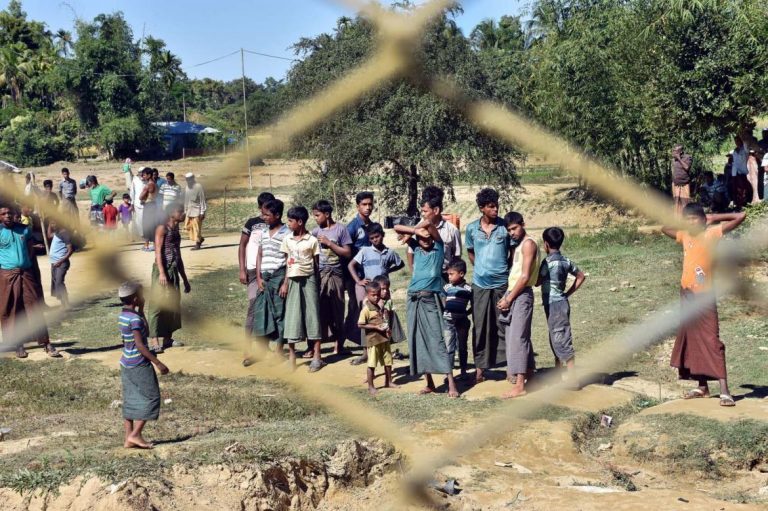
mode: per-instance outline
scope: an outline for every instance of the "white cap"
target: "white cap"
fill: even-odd
[[[193,178],[195,177],[194,173],[190,172],[189,172],[185,174],[185,178],[190,179],[188,178]]]
[[[119,298],[124,298],[135,295],[141,287],[139,283],[132,281],[127,281],[120,285],[118,290],[118,294]]]
[[[148,168],[145,166],[143,166],[139,168],[138,171],[140,173],[146,169]]]
[[[125,161],[125,163],[129,164],[133,162],[132,161],[131,158],[126,158]]]

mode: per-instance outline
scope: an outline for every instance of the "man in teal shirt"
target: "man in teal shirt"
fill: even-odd
[[[30,228],[14,222],[12,209],[6,205],[0,204],[0,326],[2,330],[4,344],[13,343],[18,358],[27,358],[27,353],[23,346],[24,342],[37,341],[52,358],[61,356],[55,348],[51,346],[46,325],[41,306],[43,297],[38,294],[35,278],[32,269],[32,241]]]
[[[498,216],[499,195],[494,189],[486,188],[477,193],[476,202],[482,214],[481,218],[469,224],[466,229],[465,243],[470,261],[474,265],[472,282],[473,302],[473,352],[476,371],[475,376],[477,384],[484,381],[483,371],[496,365],[499,339],[504,339],[504,326],[499,323],[497,304],[507,290],[508,284],[510,240],[504,223]]]

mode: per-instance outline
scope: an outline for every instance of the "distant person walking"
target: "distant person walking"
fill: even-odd
[[[123,165],[122,169],[124,176],[127,191],[130,190],[132,185],[133,179],[132,165],[132,161],[130,158],[126,158]]]
[[[731,178],[729,184],[729,193],[733,201],[736,208],[740,210],[749,202],[749,195],[751,190],[751,186],[747,177],[749,172],[747,163],[749,152],[741,137],[736,136],[734,140],[736,147],[733,151],[732,159]]]
[[[179,203],[183,204],[184,193],[182,187],[175,180],[175,174],[172,172],[167,172],[165,181],[159,184],[159,188],[162,199],[162,210],[165,211],[170,204]]]
[[[151,251],[149,244],[155,240],[155,230],[159,223],[159,213],[157,203],[158,190],[157,185],[153,179],[153,170],[145,167],[142,171],[142,179],[144,186],[139,196],[139,203],[143,205],[141,228],[142,236],[145,241],[145,251]]]
[[[60,207],[62,213],[71,219],[73,225],[70,227],[79,228],[79,211],[76,200],[78,186],[76,181],[70,177],[70,171],[67,167],[61,169],[62,180],[59,185],[59,196],[61,200]]]
[[[186,219],[185,224],[189,239],[196,244],[191,250],[199,250],[205,239],[202,235],[202,226],[207,208],[204,190],[201,184],[197,182],[194,174],[190,172],[185,175],[187,185],[184,194],[184,202]]]
[[[144,239],[144,245],[143,249],[146,251],[149,247],[150,239],[144,238],[143,233],[143,219],[144,205],[140,199],[141,194],[145,186],[145,180],[144,167],[142,167],[134,177],[133,177],[129,194],[130,200],[133,207],[133,229],[136,235]]]
[[[672,173],[672,187],[675,211],[676,216],[681,216],[683,208],[690,202],[690,181],[691,183],[690,171],[692,163],[692,157],[684,152],[684,147],[679,144],[674,146],[672,153],[672,161],[671,165]]]

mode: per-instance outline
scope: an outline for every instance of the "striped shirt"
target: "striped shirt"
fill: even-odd
[[[139,352],[136,346],[133,331],[139,331],[144,342],[146,343],[148,333],[148,329],[144,318],[131,309],[123,309],[120,314],[118,321],[123,343],[123,351],[119,364],[124,367],[129,368],[140,366],[148,365],[149,361]]]
[[[291,234],[290,229],[284,224],[271,236],[269,226],[264,225],[260,242],[261,260],[261,272],[273,272],[286,266],[287,254],[281,251],[281,247],[284,239]]]
[[[444,317],[455,319],[466,318],[468,315],[468,309],[472,301],[472,289],[470,285],[465,282],[463,284],[455,285],[449,283],[444,286],[444,291],[446,298],[444,313]]]
[[[173,203],[179,202],[179,203],[183,202],[182,196],[183,192],[181,187],[178,183],[171,184],[167,182],[160,185],[160,195],[162,198],[162,204],[163,210]]]
[[[544,304],[550,304],[558,301],[567,300],[565,288],[569,274],[575,276],[580,272],[579,268],[569,259],[561,254],[559,251],[554,251],[547,256],[540,266],[539,275],[541,281],[542,299]]]

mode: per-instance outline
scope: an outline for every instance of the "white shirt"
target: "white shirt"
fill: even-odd
[[[141,178],[141,177],[137,175],[133,177],[131,184],[131,188],[129,192],[131,197],[131,201],[134,208],[135,209],[143,210],[144,205],[139,199],[140,196],[146,184]]]

